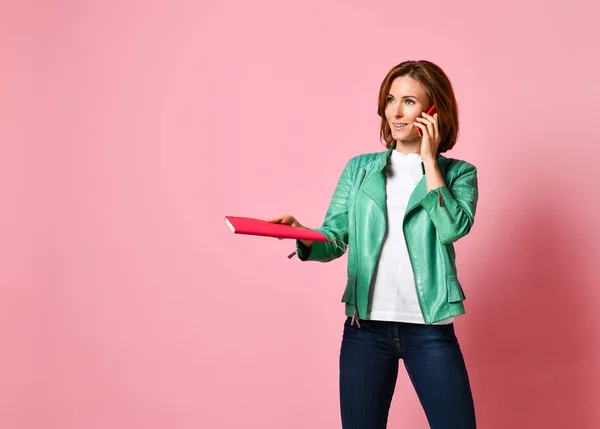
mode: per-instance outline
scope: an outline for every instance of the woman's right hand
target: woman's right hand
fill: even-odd
[[[307,228],[300,224],[294,216],[288,214],[284,214],[267,220],[269,222],[274,223],[278,223],[286,225],[290,225],[294,227]],[[304,245],[310,249],[312,247],[313,241],[307,240],[300,240]]]

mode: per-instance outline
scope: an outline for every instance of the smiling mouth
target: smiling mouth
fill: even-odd
[[[409,124],[392,124],[393,128],[397,130],[400,130],[406,127]]]

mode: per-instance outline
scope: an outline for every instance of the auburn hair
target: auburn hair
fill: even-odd
[[[422,87],[432,103],[435,104],[438,115],[438,124],[441,141],[437,153],[442,153],[449,150],[455,145],[459,131],[458,108],[453,89],[450,80],[440,67],[433,63],[425,60],[419,61],[405,61],[392,68],[383,80],[379,93],[378,108],[378,114],[381,118],[380,139],[388,149],[395,143],[385,112],[389,92],[393,81],[398,77],[407,76],[416,80]]]

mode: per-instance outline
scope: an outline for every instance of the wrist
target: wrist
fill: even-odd
[[[300,240],[300,241],[307,249],[311,249],[313,244],[313,241],[307,240]]]
[[[436,167],[437,165],[437,161],[434,157],[428,156],[424,156],[426,157],[422,157],[422,161],[425,167]]]

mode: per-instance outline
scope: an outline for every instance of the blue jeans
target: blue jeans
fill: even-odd
[[[345,323],[340,356],[340,403],[343,429],[386,429],[389,410],[398,374],[399,359],[402,359],[432,429],[471,429],[476,427],[474,407],[469,380],[463,357],[454,330],[453,323],[445,325],[426,325],[406,323],[360,320],[360,328],[348,318]]]

